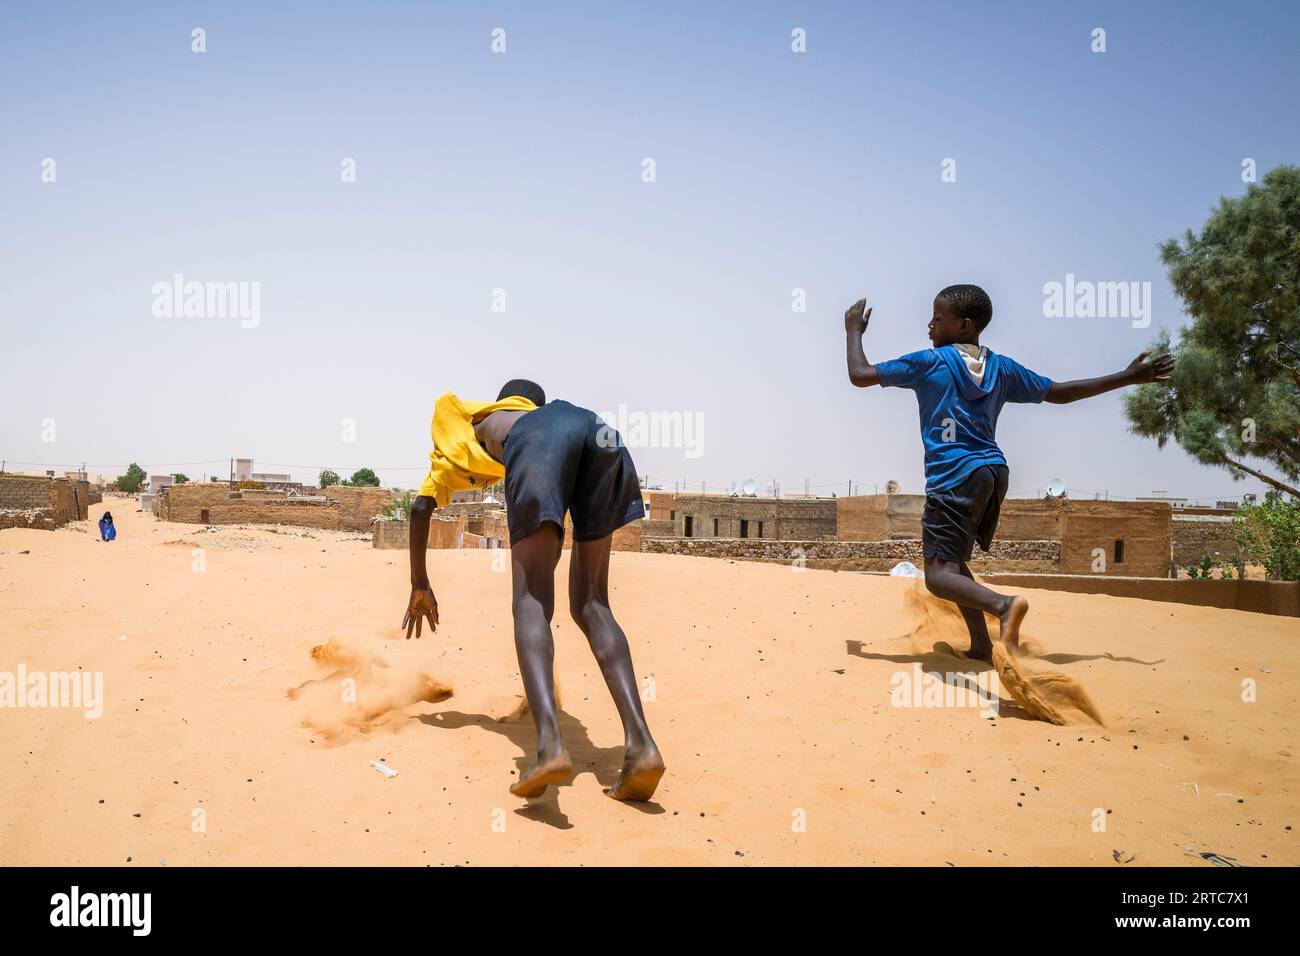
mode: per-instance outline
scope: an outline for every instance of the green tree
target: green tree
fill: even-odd
[[[132,462],[129,466],[126,474],[117,478],[115,483],[118,490],[128,493],[135,493],[139,491],[142,485],[147,479],[147,473],[136,463]]]
[[[1268,578],[1279,580],[1300,580],[1300,502],[1283,500],[1283,496],[1275,492],[1270,492],[1263,503],[1246,505],[1234,515],[1234,529],[1238,542],[1250,561],[1262,565]]]
[[[320,489],[324,489],[332,485],[339,484],[341,480],[339,475],[331,469],[322,469],[319,474],[318,481]]]
[[[380,487],[380,480],[373,470],[366,468],[361,468],[353,473],[347,483],[352,486],[359,487]]]
[[[174,473],[172,476],[175,484],[183,484],[188,483],[190,479],[184,473]]]
[[[1200,463],[1226,468],[1235,481],[1250,475],[1278,490],[1300,498],[1300,166],[1279,166],[1240,197],[1222,199],[1198,236],[1189,229],[1182,242],[1170,239],[1160,250],[1174,288],[1192,319],[1172,349],[1178,361],[1171,381],[1143,384],[1125,396],[1125,412],[1133,432],[1156,439],[1161,448],[1171,438]],[[1168,333],[1162,333],[1151,349],[1157,354],[1171,350]]]

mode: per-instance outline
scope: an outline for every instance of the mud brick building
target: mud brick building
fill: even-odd
[[[52,530],[73,521],[86,520],[92,499],[100,497],[92,492],[88,480],[63,477],[49,477],[2,473],[0,477],[0,528],[35,528]]]
[[[676,495],[675,501],[674,533],[679,538],[718,538],[790,540],[809,541],[834,536],[837,530],[836,499],[790,499],[695,495]]]

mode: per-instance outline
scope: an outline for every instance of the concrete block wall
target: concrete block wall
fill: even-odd
[[[0,509],[53,509],[54,505],[53,479],[45,477],[5,474],[0,476]]]
[[[71,521],[85,520],[88,515],[91,496],[88,482],[65,478],[3,474],[0,478],[0,511],[25,513],[8,515],[2,527],[57,528]]]
[[[398,521],[387,520],[374,522],[372,543],[375,549],[408,549],[410,540],[410,523],[406,521]]]
[[[370,531],[374,517],[383,513],[384,507],[390,504],[395,494],[389,489],[332,485],[321,492],[324,496],[338,505],[340,518],[339,529],[353,531]]]

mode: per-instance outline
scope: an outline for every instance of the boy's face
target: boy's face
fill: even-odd
[[[934,298],[932,317],[928,326],[929,338],[935,348],[960,342],[974,342],[976,337],[973,323],[968,319],[959,319],[954,313],[948,300],[941,296]]]

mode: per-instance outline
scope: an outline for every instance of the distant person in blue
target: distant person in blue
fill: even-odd
[[[116,531],[111,513],[105,510],[98,523],[101,534],[102,541],[113,541],[116,537]]]
[[[980,336],[992,319],[992,301],[979,286],[965,284],[946,287],[935,297],[927,331],[934,347],[872,365],[865,357],[862,342],[872,311],[862,299],[845,311],[848,376],[854,386],[904,387],[916,392],[925,454],[926,500],[921,519],[925,582],[931,593],[958,604],[971,636],[970,657],[991,662],[992,647],[983,612],[999,616],[1001,642],[1013,652],[1019,648],[1019,628],[1029,607],[1023,596],[999,594],[976,582],[967,565],[976,542],[987,553],[997,527],[1001,503],[1007,492],[1009,469],[995,439],[996,424],[1004,403],[1069,403],[1130,385],[1169,379],[1174,363],[1173,356],[1141,354],[1124,370],[1104,377],[1057,383],[980,344]]]

